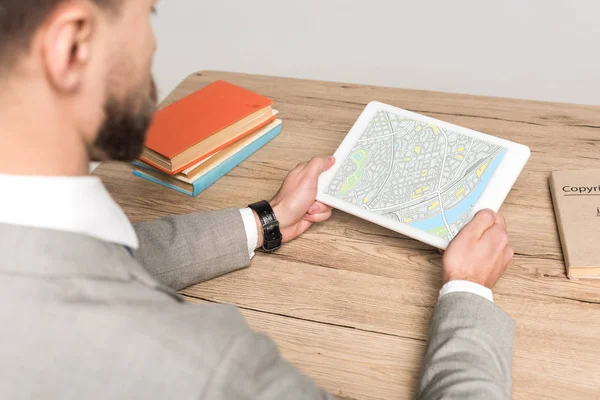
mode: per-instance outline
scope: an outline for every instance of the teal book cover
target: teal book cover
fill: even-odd
[[[186,190],[183,186],[189,185],[182,185],[182,187],[161,180],[136,170],[132,171],[134,175],[191,196],[196,196],[205,190],[268,143],[281,133],[282,125],[281,123],[270,131],[235,154],[207,173],[196,180],[190,187],[193,185],[193,190]],[[159,171],[148,165],[137,162],[133,163],[136,167],[152,171]]]

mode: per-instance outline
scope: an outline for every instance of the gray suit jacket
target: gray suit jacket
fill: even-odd
[[[318,399],[332,398],[280,356],[276,347],[269,338],[250,329],[235,307],[221,305],[194,305],[183,303],[176,290],[249,265],[245,233],[238,209],[217,212],[167,218],[135,226],[141,245],[134,258],[120,246],[78,234],[0,224],[0,392],[1,399]],[[419,393],[420,398],[510,398],[511,370],[513,323],[503,312],[487,300],[468,294],[451,294],[443,298],[436,308]]]

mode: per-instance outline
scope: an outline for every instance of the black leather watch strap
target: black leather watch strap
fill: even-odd
[[[274,252],[282,246],[282,235],[279,228],[279,223],[271,206],[266,200],[249,205],[248,207],[256,212],[262,225],[264,239],[262,248],[267,252]]]

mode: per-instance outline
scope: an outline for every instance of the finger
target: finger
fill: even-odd
[[[483,236],[481,237],[481,241],[487,243],[493,250],[497,251],[505,249],[508,244],[508,234],[505,227],[496,223],[493,227],[484,232]]]
[[[322,203],[321,202],[315,201],[308,211],[308,214],[317,214],[327,212],[332,210],[332,208]]]
[[[283,241],[285,243],[290,241],[307,231],[311,226],[312,222],[304,220],[300,220],[296,226],[295,232],[290,236],[289,236],[285,233],[282,235],[284,236]]]
[[[332,210],[327,212],[316,214],[307,214],[303,219],[310,222],[317,223],[323,222],[329,219],[332,215]]]
[[[323,172],[331,168],[335,163],[335,157],[316,157],[309,162],[304,169],[308,175],[315,179],[319,177]]]
[[[506,221],[504,217],[501,213],[497,213],[495,223],[499,225],[504,226],[506,229]]]
[[[461,231],[458,235],[469,235],[477,239],[481,238],[485,232],[493,226],[494,226],[496,219],[496,214],[492,210],[486,209],[478,212],[474,217]]]
[[[503,255],[504,265],[508,265],[514,256],[514,250],[511,246],[507,246],[504,251]]]
[[[299,171],[304,169],[307,165],[308,163],[306,162],[301,163],[297,164],[297,165],[294,169],[295,171]]]

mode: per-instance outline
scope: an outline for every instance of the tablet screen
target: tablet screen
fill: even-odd
[[[411,118],[407,118],[385,110],[378,110],[353,145],[352,149],[342,163],[324,191],[328,195],[450,241],[472,217],[473,210],[506,153],[506,148],[492,143]]]

